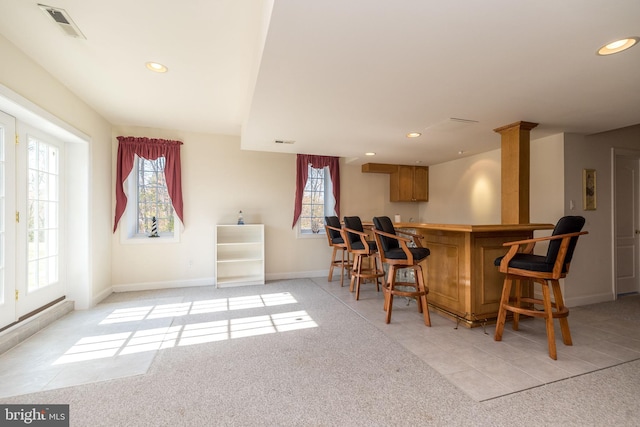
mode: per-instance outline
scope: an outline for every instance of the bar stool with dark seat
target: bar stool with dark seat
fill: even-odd
[[[333,249],[328,277],[328,281],[332,281],[333,273],[335,267],[340,267],[341,275],[341,285],[342,287],[346,268],[347,272],[348,272],[352,265],[349,254],[347,250],[347,246],[342,236],[341,225],[338,216],[325,216],[325,229],[329,246]],[[339,250],[341,253],[340,259],[337,259],[337,254]]]
[[[361,283],[367,280],[375,280],[377,292],[381,289],[379,279],[384,276],[384,272],[382,264],[375,241],[367,240],[368,235],[365,231],[359,216],[344,216],[344,226],[342,230],[342,236],[346,243],[348,252],[353,255],[353,266],[351,272],[350,292],[353,292],[355,286],[356,300],[359,300],[360,288]],[[366,260],[373,261],[373,265],[364,266]]]
[[[428,287],[425,285],[422,267],[420,263],[430,255],[430,250],[421,246],[420,235],[402,231],[396,231],[389,217],[373,217],[374,231],[382,262],[388,264],[389,268],[386,283],[383,288],[385,295],[384,308],[386,312],[386,323],[390,323],[393,304],[393,295],[416,298],[419,312],[423,313],[425,326],[431,326],[427,302]],[[413,269],[416,282],[396,282],[396,276],[397,270],[406,269]],[[398,289],[397,286],[408,287],[415,288],[409,291]],[[409,242],[414,242],[416,247],[408,247]],[[396,233],[405,234],[411,238],[400,236]]]
[[[513,312],[513,329],[517,331],[520,314],[536,317],[545,318],[549,355],[552,359],[557,360],[553,318],[559,319],[564,345],[573,345],[568,322],[569,309],[564,305],[559,279],[566,277],[579,236],[589,232],[580,232],[586,220],[580,216],[565,216],[558,221],[551,236],[503,243],[510,248],[505,256],[497,258],[494,263],[505,276],[494,338],[496,342],[501,341],[506,319],[507,312]],[[532,281],[542,286],[542,299],[522,295],[522,281]],[[549,241],[547,255],[533,255],[535,243]],[[516,285],[513,300],[509,297],[514,280]],[[542,311],[535,308],[534,304],[542,305]],[[550,288],[555,300],[551,301]]]

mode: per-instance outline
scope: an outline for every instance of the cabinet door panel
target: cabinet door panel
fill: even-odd
[[[417,201],[428,201],[428,167],[415,167],[414,173],[413,192],[413,199]]]
[[[398,191],[399,197],[399,201],[413,201],[413,182],[414,174],[413,167],[409,166],[398,166],[398,178],[399,186]]]
[[[405,202],[428,201],[428,167],[424,166],[396,165],[376,164],[366,164],[362,166],[362,172],[369,173],[390,173],[390,202]]]

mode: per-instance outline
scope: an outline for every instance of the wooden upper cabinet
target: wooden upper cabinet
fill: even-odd
[[[386,173],[390,175],[390,202],[411,202],[428,201],[428,167],[424,166],[395,165],[389,164],[369,163],[362,165],[362,172],[367,173]]]
[[[418,201],[428,201],[428,167],[414,166],[414,188],[413,192],[414,198]]]
[[[404,202],[411,201],[415,202],[422,201],[428,201],[428,167],[422,166],[414,166],[398,165],[397,172],[391,173],[390,178],[390,200],[393,202]]]

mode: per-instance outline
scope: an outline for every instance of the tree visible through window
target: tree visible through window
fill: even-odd
[[[52,284],[59,280],[59,251],[60,225],[58,220],[60,211],[60,186],[59,149],[55,146],[28,136],[28,194],[27,198],[28,208],[27,226],[28,240],[27,262],[28,288],[30,292]]]
[[[115,193],[116,201],[113,232],[117,229],[119,221],[126,212],[126,226],[122,228],[122,237],[126,240],[142,241],[138,237],[152,234],[153,218],[156,216],[158,231],[161,237],[172,237],[173,241],[179,238],[180,227],[174,227],[174,216],[184,224],[183,202],[181,180],[180,147],[184,143],[175,140],[153,139],[142,137],[130,137],[118,136],[118,150]],[[128,203],[129,198],[133,199]]]
[[[326,173],[328,168],[314,168],[309,164],[308,179],[304,189],[302,201],[302,210],[299,218],[300,224],[300,231],[303,233],[315,233],[324,232],[324,217],[328,211],[333,212],[333,204],[331,200],[326,199],[332,199],[331,194],[330,179]]]
[[[155,160],[149,160],[138,156],[137,167],[137,205],[138,207],[137,212],[136,233],[150,235],[152,232],[153,222],[153,218],[156,218],[157,228],[157,233],[172,233],[174,230],[174,211],[167,187],[164,172],[166,161],[165,157],[159,157]]]
[[[292,228],[296,226],[301,234],[310,234],[314,232],[324,233],[324,216],[331,215],[339,215],[340,195],[339,158],[335,157],[300,154],[296,154],[296,189],[293,215]]]

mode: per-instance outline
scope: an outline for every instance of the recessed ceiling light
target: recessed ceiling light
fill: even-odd
[[[417,132],[411,132],[406,135],[409,138],[415,138],[421,136],[421,133]]]
[[[374,152],[368,152],[364,154],[367,156],[374,156],[377,154]]]
[[[459,151],[458,152],[459,156],[460,155],[464,154],[464,152],[465,151],[461,150]]]
[[[638,43],[640,39],[639,37],[628,37],[630,38],[625,38],[609,43],[598,50],[596,54],[603,56],[614,54],[628,49]]]
[[[148,62],[144,65],[150,70],[159,73],[164,73],[168,71],[167,67],[159,63],[153,62]]]

